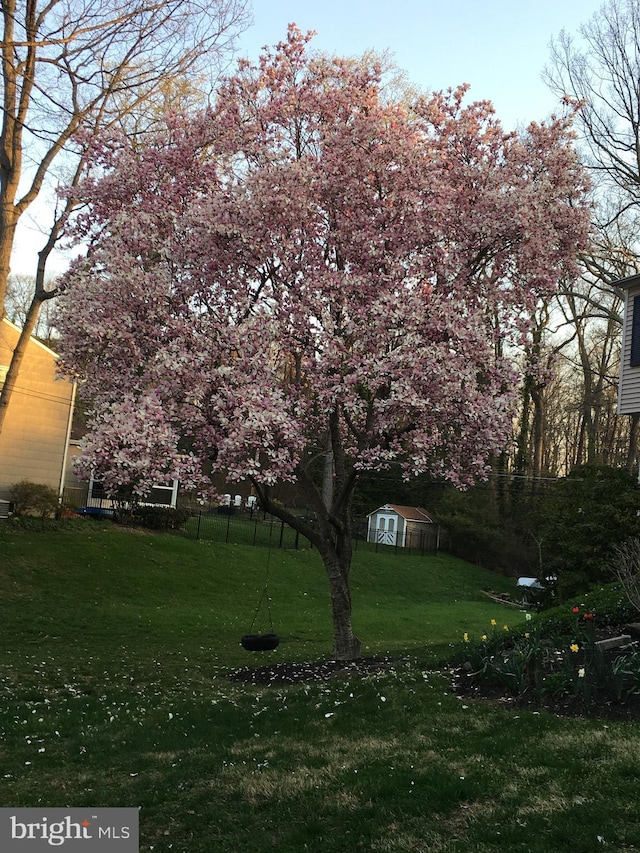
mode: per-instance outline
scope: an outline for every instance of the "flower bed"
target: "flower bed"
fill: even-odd
[[[462,697],[495,700],[523,707],[544,707],[559,713],[620,719],[640,717],[640,642],[625,630],[627,623],[615,624],[609,611],[605,620],[591,605],[572,603],[563,613],[528,615],[525,629],[512,632],[506,624],[501,626],[493,619],[486,633],[475,639],[465,633],[459,664],[452,670],[455,689]],[[629,616],[627,610],[622,607],[623,617]]]

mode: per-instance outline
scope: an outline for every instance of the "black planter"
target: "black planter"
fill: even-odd
[[[278,635],[274,633],[266,634],[247,634],[242,636],[241,640],[241,644],[244,649],[248,651],[266,651],[275,649],[279,645],[280,639]]]

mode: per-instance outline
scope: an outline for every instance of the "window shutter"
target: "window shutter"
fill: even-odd
[[[640,294],[633,297],[632,331],[631,342],[630,366],[635,367],[640,365]]]

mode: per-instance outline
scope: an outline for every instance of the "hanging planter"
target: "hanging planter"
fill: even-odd
[[[241,644],[244,649],[248,651],[269,651],[278,647],[280,640],[279,634],[271,633],[265,634],[244,634],[241,639]]]

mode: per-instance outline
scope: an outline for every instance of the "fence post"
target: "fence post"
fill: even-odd
[[[196,536],[196,540],[199,540],[200,536],[200,531],[202,512],[200,509],[198,513],[198,518]]]
[[[284,525],[284,521],[281,521],[281,528],[280,533],[279,548],[282,549],[283,547]]]
[[[229,543],[229,533],[231,517],[231,513],[229,512],[227,516],[227,522],[225,539],[225,543]]]

